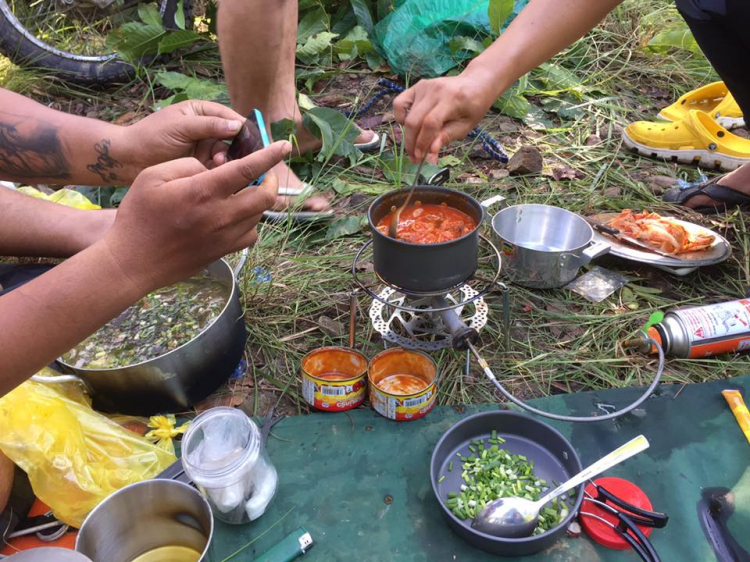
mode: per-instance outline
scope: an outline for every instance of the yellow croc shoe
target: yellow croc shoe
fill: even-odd
[[[743,114],[738,104],[723,82],[712,83],[687,93],[682,96],[673,104],[660,111],[658,117],[667,121],[680,121],[686,117],[689,111],[696,110],[709,114],[723,127],[728,130],[745,126]]]
[[[734,135],[719,125],[708,115],[700,111],[693,110],[681,121],[673,123],[633,122],[623,131],[623,143],[645,157],[661,158],[687,164],[696,163],[705,168],[715,168],[727,171],[733,170],[750,161],[750,140]]]

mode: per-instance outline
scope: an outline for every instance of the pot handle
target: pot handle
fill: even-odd
[[[507,198],[503,196],[499,195],[494,196],[480,202],[483,207],[487,209],[497,204],[501,204],[504,208],[506,205]]]
[[[507,206],[507,198],[503,196],[499,195],[494,196],[480,202],[483,212],[482,222],[487,221],[490,216],[488,211],[490,207],[499,204],[503,208]]]
[[[54,383],[60,383],[75,382],[83,384],[85,387],[87,386],[84,380],[78,376],[72,375],[46,376],[34,375],[29,378],[33,381],[47,384]]]
[[[611,248],[611,244],[604,242],[595,242],[585,249],[583,250],[581,258],[583,261],[583,265],[587,264],[592,260],[603,255],[608,253]]]
[[[239,276],[247,261],[249,253],[249,248],[244,248],[241,254],[240,259],[238,263],[234,269],[233,274],[236,282],[238,280]]]
[[[565,268],[570,266],[581,267],[587,264],[594,259],[609,252],[611,248],[610,244],[603,242],[596,242],[583,250],[580,255],[578,254],[568,252],[564,252],[559,255],[557,263],[558,267]]]

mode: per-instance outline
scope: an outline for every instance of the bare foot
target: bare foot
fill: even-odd
[[[299,123],[297,125],[295,150],[297,154],[304,154],[308,152],[321,150],[322,145],[322,141],[316,137]],[[376,134],[375,132],[368,130],[363,130],[354,142],[357,144],[362,144],[370,142],[375,138]]]
[[[279,186],[283,188],[296,189],[301,189],[304,184],[284,162],[280,162],[273,169],[278,178]],[[327,209],[330,203],[325,197],[318,196],[309,198],[303,202],[303,210],[307,211],[318,212]],[[282,211],[294,206],[296,197],[281,195],[277,197],[273,210],[278,211]]]
[[[750,165],[746,164],[734,171],[725,175],[718,180],[717,184],[734,190],[740,193],[750,196]],[[685,206],[692,209],[704,207],[711,207],[715,206],[721,208],[725,205],[723,202],[717,201],[706,195],[700,194],[690,198],[685,202]]]

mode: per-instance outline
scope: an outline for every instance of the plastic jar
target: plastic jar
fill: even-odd
[[[276,470],[267,455],[258,426],[240,410],[227,407],[218,407],[209,410],[198,416],[187,431],[182,443],[182,463],[185,471],[208,501],[216,518],[229,524],[243,524],[258,518],[264,513],[275,493],[278,479]]]

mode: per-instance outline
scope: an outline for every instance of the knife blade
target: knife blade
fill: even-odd
[[[611,236],[625,243],[656,254],[674,259],[680,259],[673,255],[652,247],[638,240],[623,233],[618,229],[600,223],[591,219],[587,219],[587,222],[596,230],[600,232]]]

